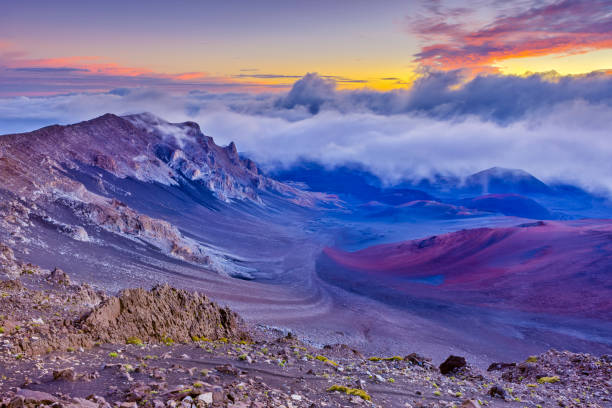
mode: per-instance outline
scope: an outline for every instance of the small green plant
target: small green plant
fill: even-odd
[[[241,354],[238,358],[241,360],[247,360],[247,355],[245,354]]]
[[[0,326],[0,334],[4,334],[5,332],[5,328]]]
[[[171,346],[175,343],[173,339],[167,336],[164,336],[162,339],[162,343],[166,345],[167,346]]]
[[[551,383],[555,383],[560,381],[560,378],[557,376],[552,376],[548,377],[542,377],[537,380],[538,383],[540,384]]]
[[[218,341],[222,343],[228,343],[229,340],[225,337],[223,337],[218,340]]]
[[[437,396],[441,396],[441,392],[437,390],[432,393]]]
[[[201,388],[203,387],[203,383],[199,382],[195,382],[193,385],[193,388]]]
[[[390,378],[389,377],[388,382],[393,383],[395,383],[395,379],[394,378]]]
[[[73,352],[76,350],[72,347],[68,347],[67,350],[67,352]]]
[[[132,336],[133,337],[128,337],[127,341],[126,339],[126,344],[134,345],[139,346],[143,346],[144,344],[142,340],[140,338]]]
[[[371,357],[367,359],[370,361],[375,362],[377,362],[381,360],[381,358],[379,357]]]
[[[361,389],[351,388],[345,386],[339,385],[333,385],[326,390],[329,392],[333,392],[337,391],[345,393],[345,394],[359,397],[366,401],[371,401],[371,396],[365,391]]]
[[[108,356],[112,358],[116,358],[120,356],[119,355],[117,352],[112,352],[108,353]]]
[[[536,356],[529,356],[526,361],[526,362],[531,363],[536,363],[538,361],[538,357]]]
[[[338,363],[334,361],[329,359],[326,357],[321,355],[317,355],[315,358],[318,360],[336,367],[337,365],[338,367]]]
[[[19,353],[15,355],[15,357],[17,360],[21,360],[23,358],[23,354]]]

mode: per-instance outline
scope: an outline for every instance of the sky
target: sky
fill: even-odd
[[[221,145],[235,140],[240,152],[253,158],[265,168],[287,166],[301,159],[317,160],[331,167],[349,162],[362,164],[390,183],[442,173],[465,175],[493,166],[524,169],[547,181],[572,181],[588,189],[612,192],[612,134],[608,131],[612,110],[612,0],[490,0],[366,1],[362,0],[258,1],[153,0],[131,1],[22,0],[18,2],[0,1],[0,134],[29,131],[51,124],[75,123],[109,112],[119,114],[150,112],[170,121],[194,120]]]
[[[239,1],[179,0],[171,3],[161,0],[136,1],[114,0],[95,2],[76,0],[25,0],[17,2],[0,1],[0,73],[4,79],[0,83],[0,95],[9,96],[109,90],[120,87],[155,87],[178,91],[185,90],[276,92],[287,90],[295,80],[310,72],[334,78],[341,89],[367,87],[382,90],[408,87],[423,69],[451,70],[460,68],[474,72],[514,74],[555,71],[561,74],[579,74],[612,68],[612,3],[608,0],[522,0],[509,2],[497,0],[439,0],[415,1],[321,0],[299,1],[279,0]]]

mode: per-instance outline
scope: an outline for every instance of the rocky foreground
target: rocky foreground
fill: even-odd
[[[601,357],[552,350],[519,363],[492,363],[487,372],[473,367],[460,356],[451,356],[438,368],[427,358],[414,353],[406,356],[368,356],[343,345],[329,345],[319,349],[277,330],[247,327],[235,313],[214,303],[202,295],[159,285],[151,290],[127,289],[115,297],[95,290],[86,284],[73,284],[62,270],[44,271],[32,265],[13,265],[11,272],[14,277],[18,268],[20,277],[0,280],[0,406],[15,408],[26,406],[103,407],[323,407],[365,406],[378,407],[612,407],[612,356]],[[4,268],[10,263],[10,252],[3,253]]]

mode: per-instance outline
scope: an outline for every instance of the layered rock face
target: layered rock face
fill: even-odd
[[[130,115],[123,117],[107,114],[95,119],[68,126],[53,125],[30,133],[1,136],[0,141],[0,172],[10,181],[6,187],[12,190],[31,190],[55,179],[65,167],[88,165],[98,167],[120,178],[130,177],[143,181],[157,182],[170,185],[186,180],[193,181],[208,189],[222,201],[247,200],[262,202],[258,192],[267,190],[291,196],[301,195],[300,191],[266,177],[260,173],[255,163],[250,160],[241,158],[234,143],[224,147],[216,145],[212,138],[203,134],[197,124],[192,122],[173,124],[149,114]]]
[[[248,334],[240,329],[238,315],[226,308],[222,308],[198,293],[192,293],[166,286],[156,286],[150,292],[143,289],[126,289],[117,297],[112,297],[96,308],[80,322],[86,332],[91,333],[99,341],[110,343],[125,343],[132,339],[137,339],[144,342],[178,342],[185,343],[202,338],[217,340],[221,338],[233,340],[243,340],[248,338]]]
[[[101,229],[124,238],[151,246],[171,257],[193,263],[223,274],[246,277],[250,275],[239,267],[233,267],[224,251],[186,236],[174,225],[154,214],[146,214],[119,200],[130,197],[151,199],[147,191],[119,190],[121,182],[132,180],[170,190],[188,189],[226,203],[239,201],[265,206],[261,193],[269,194],[291,203],[309,206],[317,204],[322,197],[315,193],[302,191],[269,178],[261,173],[254,162],[240,157],[234,143],[224,147],[216,145],[212,138],[203,134],[198,125],[192,122],[173,124],[149,114],[132,115],[123,117],[107,114],[96,119],[67,126],[54,125],[29,133],[0,136],[0,177],[3,181],[0,191],[0,240],[14,249],[21,243],[28,243],[33,235],[27,231],[34,226],[34,220],[76,241],[103,244],[97,236],[91,236],[91,227],[97,231]],[[41,240],[39,247],[54,243]],[[65,216],[65,209],[77,218]],[[95,184],[86,184],[88,179],[93,179]]]

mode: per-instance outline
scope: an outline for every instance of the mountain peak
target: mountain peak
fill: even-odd
[[[498,176],[510,177],[508,176],[515,177],[534,177],[529,173],[521,169],[507,168],[496,166],[483,170],[472,175],[472,176],[483,175],[493,176],[500,177]]]
[[[29,160],[33,157],[55,163],[57,167],[67,163],[69,168],[79,168],[84,165],[102,169],[119,178],[131,178],[141,181],[170,185],[193,184],[211,192],[222,201],[245,200],[261,203],[259,192],[265,190],[293,198],[302,196],[302,192],[267,177],[259,172],[255,163],[239,156],[237,146],[233,142],[224,147],[216,144],[212,138],[203,134],[195,122],[172,123],[146,112],[121,116],[109,113],[87,121],[64,126],[51,126],[28,133],[11,135],[2,138],[2,147],[6,154],[14,158],[16,163]],[[47,170],[32,168],[33,172],[40,172],[44,174]],[[35,180],[41,177],[34,175],[28,179]]]
[[[491,168],[475,173],[467,177],[465,181],[465,187],[469,190],[481,194],[505,194],[509,193],[528,194],[547,194],[552,191],[546,184],[529,173],[521,169],[514,169],[499,167],[491,167]]]

